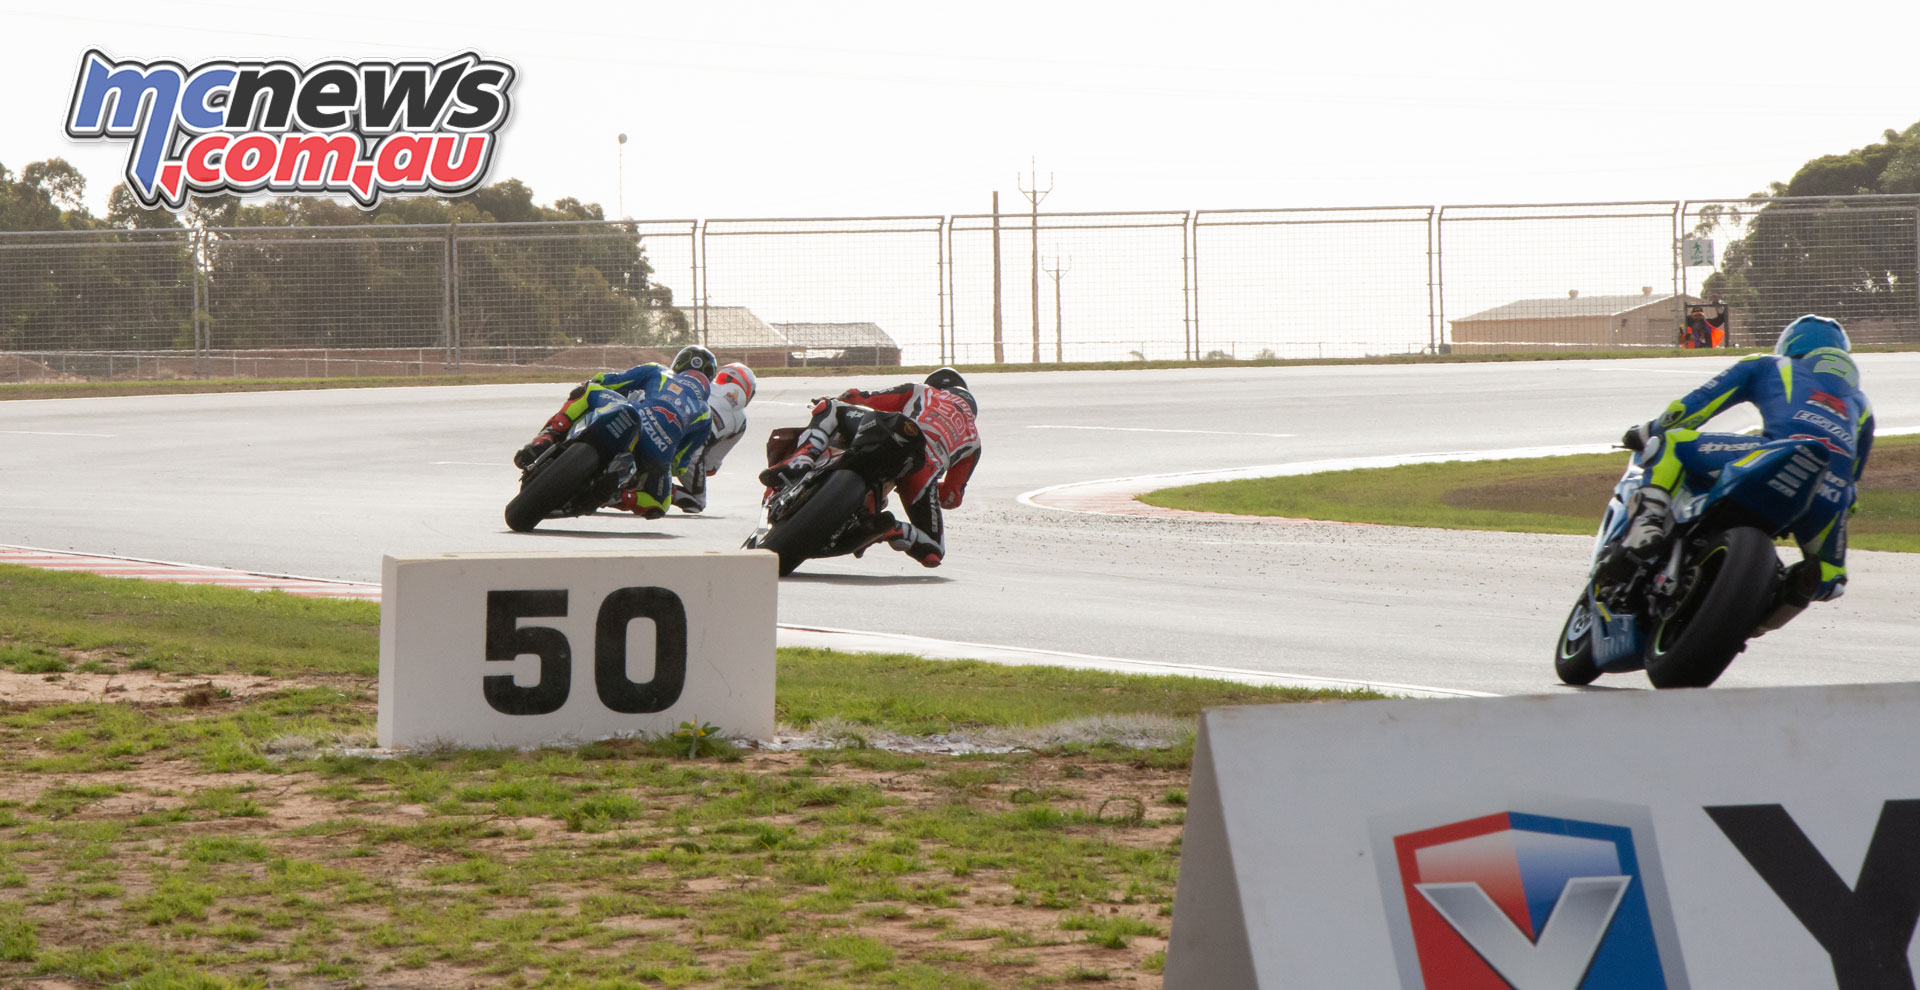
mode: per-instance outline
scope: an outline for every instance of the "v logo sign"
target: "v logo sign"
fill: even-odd
[[[1568,880],[1537,941],[1530,940],[1475,882],[1420,883],[1415,887],[1463,939],[1515,990],[1577,990],[1594,959],[1632,878],[1628,876],[1576,877]]]

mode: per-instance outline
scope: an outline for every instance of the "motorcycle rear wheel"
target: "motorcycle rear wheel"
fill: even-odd
[[[554,462],[524,484],[521,490],[506,506],[505,519],[509,528],[516,532],[527,532],[533,529],[554,510],[566,504],[601,468],[599,452],[589,444],[583,442],[574,444],[559,453]]]
[[[1555,670],[1562,683],[1577,686],[1589,684],[1600,675],[1593,654],[1593,633],[1594,614],[1584,593],[1570,611],[1559,638],[1555,653]]]
[[[1779,568],[1772,540],[1757,528],[1737,527],[1715,535],[1689,565],[1690,587],[1674,613],[1657,624],[1647,648],[1645,668],[1649,680],[1656,688],[1705,687],[1711,685],[1743,648],[1748,637],[1764,617],[1772,598],[1772,586]]]
[[[776,523],[759,542],[759,547],[776,553],[779,557],[779,576],[788,576],[805,560],[819,552],[857,509],[867,493],[867,483],[854,471],[842,469],[830,473],[823,478],[810,498],[790,515]]]

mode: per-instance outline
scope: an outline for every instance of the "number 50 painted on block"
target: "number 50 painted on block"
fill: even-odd
[[[766,739],[772,732],[776,559],[762,550],[713,553],[465,554],[385,559],[383,570],[379,735],[381,746],[523,747],[670,731],[680,720],[710,721],[729,734]],[[638,681],[628,662],[650,652],[652,675]],[[591,662],[576,663],[575,650],[590,644]]]

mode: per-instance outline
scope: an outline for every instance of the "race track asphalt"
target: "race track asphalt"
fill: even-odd
[[[1558,690],[1548,654],[1584,571],[1590,538],[1323,524],[1111,517],[1021,505],[1020,494],[1075,481],[1344,458],[1605,443],[1723,367],[1724,358],[974,375],[986,451],[963,508],[948,514],[948,564],[931,572],[889,550],[809,564],[781,585],[781,622],[1104,656],[1507,694]],[[610,513],[546,523],[531,535],[508,532],[500,514],[517,481],[508,457],[564,398],[564,385],[393,388],[0,402],[0,543],[377,582],[382,554],[631,548],[704,550],[737,547],[758,520],[760,441],[770,427],[803,423],[808,398],[898,378],[763,378],[746,439],[714,482],[709,513],[650,522]],[[1920,555],[1855,552],[1848,596],[1753,644],[1719,683],[1742,686],[1910,680],[1920,675]],[[1920,354],[1863,355],[1864,380],[1883,427],[1920,427]],[[1742,410],[1713,424],[1732,431],[1758,421]],[[1602,687],[1646,687],[1639,674],[1601,680]]]

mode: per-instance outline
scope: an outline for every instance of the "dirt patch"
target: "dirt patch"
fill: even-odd
[[[180,705],[203,708],[229,700],[240,700],[293,687],[311,687],[329,683],[323,679],[291,680],[238,674],[182,675],[148,671],[34,673],[30,674],[0,670],[0,710],[55,704],[110,702],[143,705]],[[359,680],[334,679],[334,686],[351,683],[356,691],[363,685]]]
[[[628,346],[579,346],[557,350],[536,362],[538,366],[567,369],[623,369],[650,362],[666,364],[674,356],[674,349],[641,348]]]
[[[11,354],[0,354],[0,382],[13,383],[68,383],[82,381],[81,377],[56,371],[46,364]]]
[[[1551,476],[1504,482],[1494,485],[1452,489],[1439,498],[1443,504],[1456,509],[1535,513],[1598,518],[1604,511],[1612,489],[1621,476],[1618,470]]]
[[[1920,442],[1908,442],[1895,445],[1883,444],[1870,452],[1867,470],[1860,486],[1864,494],[1868,496],[1875,492],[1889,492],[1909,494],[1920,493]]]

